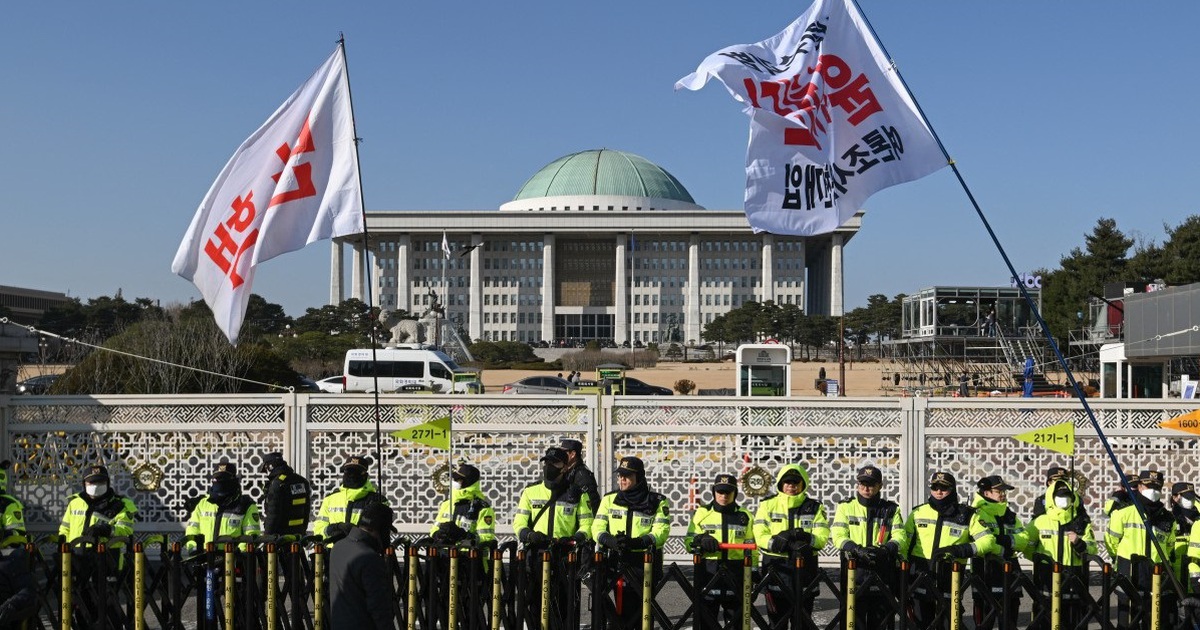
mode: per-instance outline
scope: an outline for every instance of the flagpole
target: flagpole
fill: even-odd
[[[1124,472],[1112,448],[1083,392],[1053,336],[1037,305],[1033,300],[1023,282],[1017,282],[1016,286],[1030,308],[1059,364],[1062,368],[1070,386],[1085,412],[1119,478],[1121,485],[1131,497],[1132,502],[1148,532],[1152,531],[1140,496],[1129,486]],[[903,77],[891,56],[863,11],[857,0],[846,0],[852,3],[875,42],[887,59],[897,79],[911,100],[918,114],[943,154],[1010,273],[1012,279],[1020,276],[958,168]],[[1185,596],[1184,588],[1172,571],[1166,571],[1173,586],[1181,598]],[[1154,544],[1161,558],[1167,557],[1156,537],[1147,536]]]
[[[369,233],[359,157],[359,144],[361,140],[358,136],[353,104],[344,34],[340,33],[338,43],[343,55],[343,65],[351,122],[356,168],[356,176],[361,203],[360,208],[362,216],[364,251],[363,264],[367,274],[366,301],[368,307],[369,333],[372,355],[372,372],[374,380],[374,419],[376,458],[378,462],[377,475],[378,492],[383,493],[383,472],[384,468],[381,433],[381,412],[377,355],[377,318],[373,316],[374,307],[373,300],[373,281],[369,263],[370,247]]]

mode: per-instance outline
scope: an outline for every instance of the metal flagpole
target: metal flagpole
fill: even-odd
[[[1023,282],[1017,282],[1016,286],[1031,310],[1078,400],[1087,416],[1116,472],[1123,488],[1129,494],[1147,532],[1147,536],[1154,544],[1161,558],[1168,558],[1156,537],[1150,535],[1151,529],[1140,495],[1129,486],[1124,472],[1110,444],[1071,369],[1051,333],[1047,324]],[[937,133],[928,119],[915,96],[904,80],[893,58],[888,52],[856,0],[850,0],[877,44],[890,63],[893,71],[943,154],[1010,273],[1011,279],[1020,277],[1014,266],[954,161],[949,154]],[[1182,585],[1172,571],[1168,571],[1173,586],[1182,599],[1186,594]]]
[[[381,408],[379,394],[379,381],[377,355],[377,318],[373,316],[373,278],[368,264],[370,254],[368,225],[364,201],[361,205],[363,228],[364,252],[363,264],[367,274],[366,301],[368,309],[369,332],[372,354],[372,371],[374,382],[374,404],[375,454],[378,463],[377,474],[378,491],[383,493],[383,473],[384,467],[381,433]],[[349,74],[344,35],[340,32],[338,43],[342,51],[347,94],[350,111],[356,164],[359,162],[358,148],[362,138],[358,137],[354,114],[352,94],[350,88]],[[360,199],[364,199],[361,171],[360,166],[356,173]]]

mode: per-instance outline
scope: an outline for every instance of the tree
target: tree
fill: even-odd
[[[1194,215],[1189,217],[1174,228],[1164,225],[1164,229],[1170,237],[1163,247],[1164,259],[1171,262],[1166,266],[1161,275],[1152,276],[1146,279],[1162,278],[1167,284],[1176,286],[1200,281],[1200,215]]]
[[[1100,218],[1091,233],[1085,236],[1085,251],[1077,247],[1060,260],[1061,269],[1042,273],[1042,285],[1043,315],[1053,334],[1064,345],[1070,331],[1088,324],[1078,318],[1090,298],[1102,296],[1105,283],[1121,280],[1125,276],[1126,256],[1134,242],[1117,229],[1114,219]]]
[[[371,328],[378,321],[379,307],[369,309],[365,303],[355,298],[350,298],[337,305],[325,305],[319,309],[311,308],[307,309],[305,314],[295,319],[293,329],[298,333],[314,331],[330,335],[350,334],[356,338],[357,347],[367,347],[371,338]],[[406,314],[407,310],[400,313]]]
[[[197,309],[186,306],[171,316],[139,322],[107,340],[102,347],[117,352],[95,351],[55,383],[56,393],[83,394],[163,394],[260,392],[272,390],[267,384],[284,387],[299,385],[299,375],[287,366],[287,361],[263,344],[243,343],[235,347],[229,343],[211,318],[197,316]]]

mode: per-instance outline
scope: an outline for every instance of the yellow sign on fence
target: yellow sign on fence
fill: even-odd
[[[1040,429],[1012,436],[1017,440],[1032,444],[1067,455],[1073,455],[1075,448],[1075,426],[1073,422],[1065,422]]]
[[[392,432],[392,436],[398,439],[404,439],[440,449],[450,449],[451,420],[448,415],[428,422]]]

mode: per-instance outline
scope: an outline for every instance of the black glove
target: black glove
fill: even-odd
[[[801,551],[805,549],[810,548],[813,540],[812,534],[806,531],[796,529],[798,530],[792,530],[792,534],[790,536],[791,542],[789,546],[792,551]]]
[[[942,557],[951,558],[961,558],[973,556],[974,551],[973,547],[969,544],[958,544],[942,548],[939,553]]]
[[[693,546],[705,553],[713,553],[719,550],[719,541],[713,536],[709,534],[699,534],[693,538]]]
[[[842,546],[841,549],[842,553],[849,557],[853,557],[858,556],[863,549],[863,547],[851,540],[847,540]]]
[[[455,543],[468,538],[468,532],[464,529],[453,522],[441,522],[438,527],[438,533],[442,535],[446,542],[451,543]]]
[[[646,534],[637,539],[638,546],[645,550],[654,550],[657,546],[657,540],[653,534]]]
[[[113,529],[111,525],[107,523],[95,523],[89,527],[86,533],[91,536],[98,538],[107,538],[111,536]]]
[[[1002,534],[1003,535],[996,536],[996,540],[997,544],[1003,548],[1006,552],[1013,550],[1013,539],[1011,536]]]
[[[1200,578],[1193,578],[1191,581],[1192,593],[1196,594],[1200,594]]]
[[[623,552],[628,548],[629,540],[627,536],[623,535],[613,535],[604,531],[598,538],[599,544],[612,550],[619,553]]]
[[[577,546],[582,546],[587,544],[590,540],[587,533],[583,531],[578,531],[572,536],[572,540],[574,540]]]
[[[523,532],[525,534],[523,543],[528,547],[548,546],[551,541],[550,537],[546,534],[529,529],[528,529]]]
[[[353,526],[349,523],[342,522],[330,524],[325,531],[325,539],[330,542],[339,540],[347,536]]]
[[[1081,537],[1077,537],[1075,541],[1072,544],[1073,549],[1074,547],[1075,552],[1081,555],[1086,554],[1087,545],[1086,541]]]
[[[768,547],[768,550],[773,553],[781,554],[786,552],[789,548],[790,544],[790,540],[784,535],[780,534],[772,537]]]
[[[881,560],[885,559],[890,562],[894,562],[899,553],[899,543],[893,540],[892,540],[876,548],[882,556]]]

